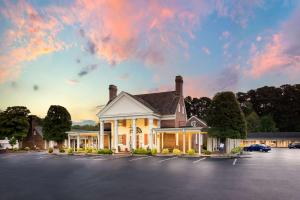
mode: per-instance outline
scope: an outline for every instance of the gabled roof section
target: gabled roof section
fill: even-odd
[[[97,115],[101,115],[106,112],[114,106],[112,105],[118,105],[118,102],[121,102],[119,101],[125,98],[130,99],[131,99],[132,103],[138,106],[140,106],[135,108],[144,109],[143,111],[139,110],[139,112],[148,112],[153,113],[154,111],[154,110],[146,105],[140,101],[137,100],[134,96],[122,91],[119,95],[107,104],[103,109],[99,111]],[[123,105],[122,109],[123,107],[127,105]],[[113,111],[116,112],[116,110]],[[122,114],[124,113],[119,113]],[[119,109],[118,111],[120,111]]]
[[[176,113],[177,106],[180,99],[180,96],[176,95],[176,91],[169,91],[167,92],[151,93],[147,94],[131,95],[132,96],[137,100],[155,112],[162,115],[172,115]]]
[[[176,94],[176,91],[168,91],[166,92],[161,92],[155,93],[143,94],[133,95],[126,92],[121,92],[131,97],[151,110],[155,113],[162,115],[172,115],[176,113],[177,106],[181,97]],[[119,95],[117,97],[107,102],[106,107],[108,106],[112,103],[117,99]]]
[[[195,116],[192,116],[187,120],[186,125],[188,126],[192,126],[191,122],[194,121],[198,122],[196,124],[196,126],[200,127],[198,126],[205,128],[207,128],[208,127],[205,121],[202,120]]]

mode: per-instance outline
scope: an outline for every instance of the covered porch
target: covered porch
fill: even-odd
[[[99,132],[97,131],[69,131],[68,133],[67,131],[68,137],[68,148],[72,148],[74,151],[78,151],[80,148],[85,150],[85,149],[89,148],[98,149],[99,145],[99,138],[98,136]],[[108,134],[105,134],[106,141],[105,143],[106,145],[104,146],[108,146]]]
[[[159,128],[153,129],[154,133],[155,141],[155,146],[157,149],[158,153],[165,149],[173,150],[175,148],[180,150],[183,154],[187,153],[188,150],[192,149],[196,150],[194,151],[200,155],[201,155],[201,151],[203,147],[204,140],[206,140],[206,136],[207,132],[202,131],[202,127],[185,127],[181,128]]]

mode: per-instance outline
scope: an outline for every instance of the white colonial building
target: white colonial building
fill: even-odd
[[[175,81],[175,90],[173,91],[133,95],[123,91],[118,94],[116,85],[109,85],[109,99],[107,104],[101,109],[97,115],[100,123],[100,128],[99,132],[95,131],[72,131],[68,132],[68,146],[76,149],[81,148],[92,147],[100,149],[108,148],[113,150],[117,153],[122,152],[128,152],[133,149],[142,148],[147,148],[151,149],[156,148],[158,152],[165,148],[172,149],[176,148],[180,149],[183,153],[192,148],[200,154],[203,144],[211,151],[216,150],[219,141],[212,138],[208,138],[205,130],[208,126],[202,121],[195,117],[187,118],[183,94],[183,80],[181,76],[176,76]]]

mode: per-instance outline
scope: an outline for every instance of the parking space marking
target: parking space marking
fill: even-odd
[[[177,157],[170,157],[172,158],[168,158],[163,160],[157,161],[160,163],[171,160],[179,158]]]
[[[194,163],[194,164],[206,159],[206,157],[204,158],[202,158],[192,162]]]
[[[236,165],[237,159],[238,158],[235,158],[232,164],[233,166]]]
[[[105,158],[94,158],[91,160],[97,160],[95,161],[100,160],[109,160]]]
[[[152,157],[153,156],[142,156],[144,157],[140,157],[129,160],[129,162],[140,160],[145,159]]]

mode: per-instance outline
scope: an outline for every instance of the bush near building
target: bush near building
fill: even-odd
[[[108,149],[101,149],[97,151],[97,154],[111,154],[114,152],[112,150]]]
[[[70,147],[67,151],[68,155],[74,154],[73,153],[73,149],[71,148]]]
[[[169,154],[169,149],[163,149],[162,152],[162,154]]]
[[[241,147],[236,147],[232,149],[231,152],[233,154],[241,153],[243,150],[243,148]]]
[[[211,155],[212,152],[207,150],[203,150],[203,154],[207,155]]]
[[[174,150],[173,148],[173,154],[177,156],[181,155],[181,151],[180,150],[175,148]]]
[[[195,155],[195,150],[193,149],[189,149],[188,151],[188,155]]]
[[[53,148],[50,147],[48,150],[48,153],[51,153],[49,154],[53,153]]]
[[[156,150],[155,148],[151,150],[151,155],[157,155],[157,148]]]

